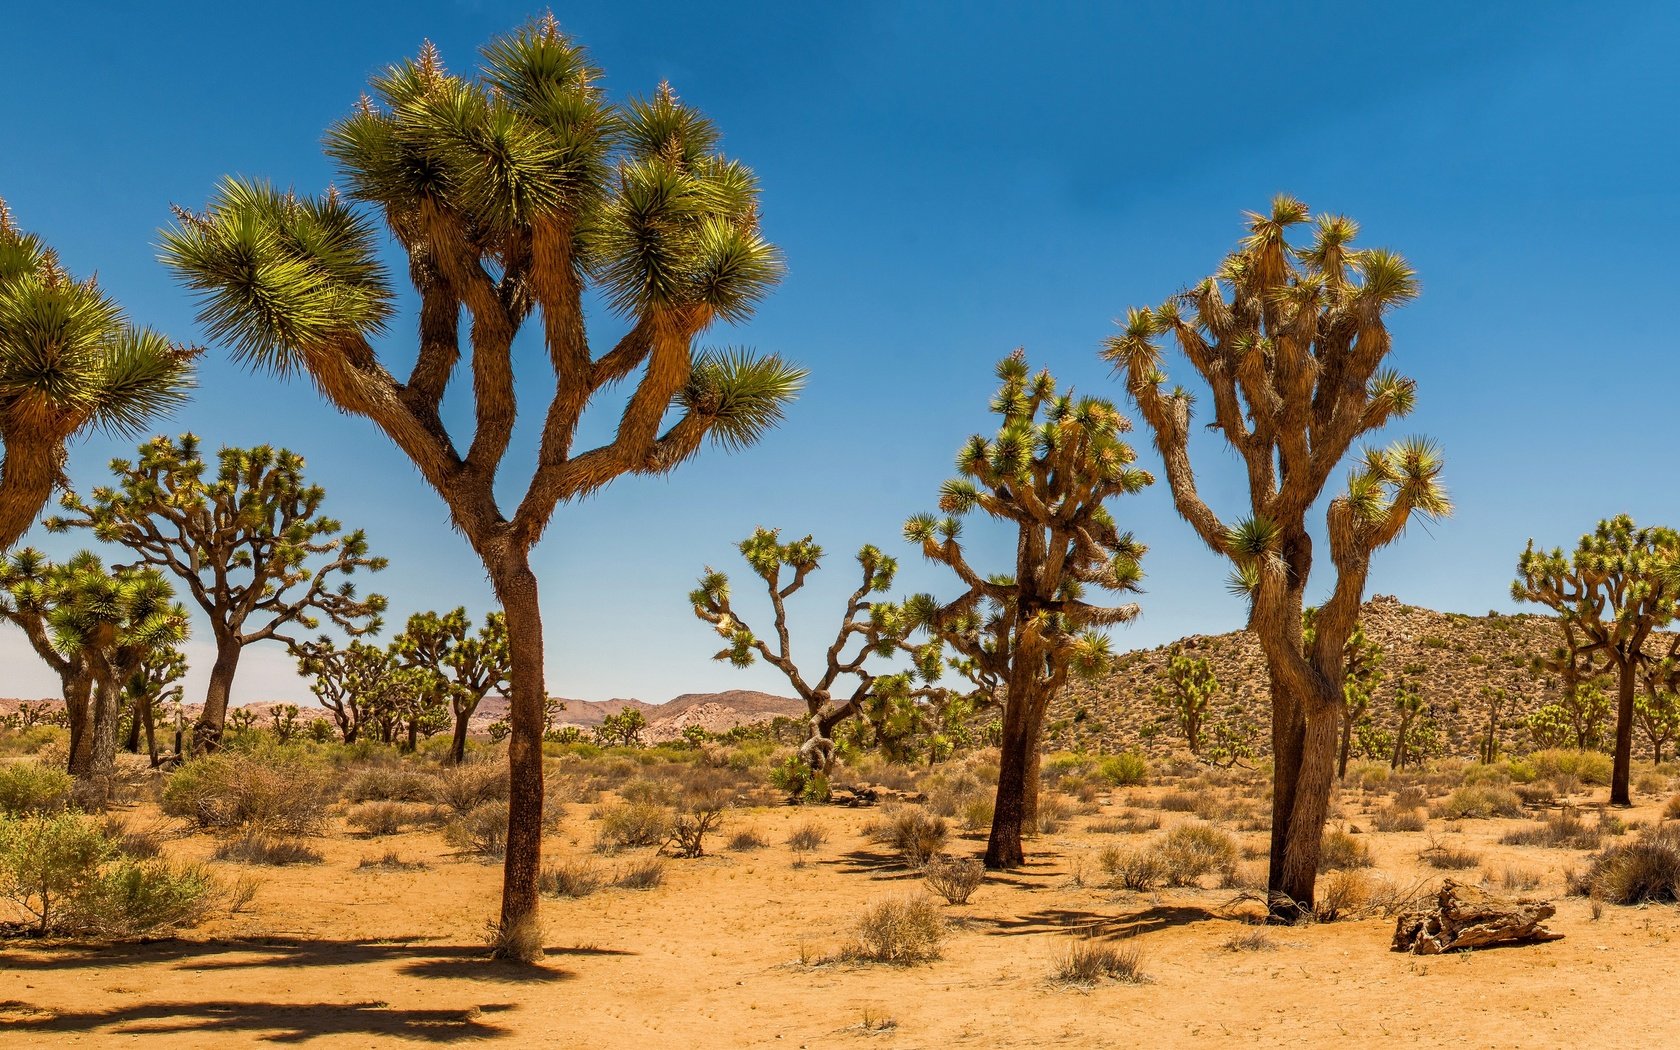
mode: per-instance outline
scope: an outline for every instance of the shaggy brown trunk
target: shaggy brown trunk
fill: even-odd
[[[452,764],[460,764],[464,761],[471,711],[462,711],[458,707],[455,711],[455,720],[449,759]]]
[[[410,753],[417,751],[418,741],[418,720],[412,720],[407,724],[405,750]]]
[[[507,552],[491,576],[495,592],[505,613],[511,663],[509,678],[508,750],[510,779],[509,820],[504,868],[501,927],[505,933],[535,919],[538,908],[538,877],[540,866],[544,783],[542,747],[545,697],[543,640],[537,581],[529,566],[527,551]]]
[[[1027,809],[1030,790],[1035,816],[1037,791],[1028,787],[1038,776],[1038,763],[1034,761],[1035,746],[1041,734],[1043,706],[1036,696],[1036,660],[1023,659],[1018,652],[1004,707],[999,776],[992,825],[984,861],[987,869],[998,870],[1019,867],[1024,861],[1022,831],[1027,822]]]
[[[91,722],[92,682],[84,677],[73,677],[64,682],[66,709],[70,730],[68,770],[74,778],[86,777],[91,767],[92,755]]]
[[[1031,737],[1027,745],[1026,766],[1023,789],[1022,825],[1029,835],[1037,832],[1039,820],[1039,804],[1042,785],[1042,748],[1044,711],[1039,711],[1031,720]]]
[[[1268,885],[1269,906],[1274,917],[1289,919],[1294,918],[1293,897],[1287,900],[1280,898],[1286,891],[1282,876],[1282,866],[1302,761],[1304,741],[1304,723],[1299,716],[1299,706],[1278,674],[1270,672],[1270,681],[1272,700],[1272,739],[1274,766]]]
[[[109,681],[101,681],[95,689],[90,732],[89,763],[80,793],[83,801],[102,808],[110,802],[115,772],[115,756],[117,748],[117,732],[122,706],[119,688]]]
[[[1616,733],[1610,805],[1631,806],[1630,787],[1631,754],[1634,714],[1634,702],[1636,682],[1636,664],[1630,660],[1620,661],[1619,673]]]
[[[1339,704],[1321,697],[1309,701],[1301,733],[1291,801],[1281,852],[1272,857],[1269,885],[1275,915],[1280,902],[1297,917],[1312,910],[1323,836],[1335,766]]]
[[[195,755],[202,755],[218,750],[220,746],[230,698],[232,685],[243,648],[236,636],[217,637],[217,656],[211,671],[204,708],[194,726],[192,747]]]
[[[143,721],[147,749],[151,767],[156,768],[159,764],[159,752],[156,740],[154,704],[148,700],[140,709],[140,715]]]
[[[141,710],[147,703],[147,699],[137,694],[130,707],[130,718],[127,732],[122,745],[122,749],[131,754],[138,754],[142,719]]]
[[[1337,768],[1337,780],[1345,780],[1351,747],[1352,719],[1350,713],[1344,708],[1341,719],[1340,739]]]

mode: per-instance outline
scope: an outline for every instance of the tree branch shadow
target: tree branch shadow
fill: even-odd
[[[414,1042],[450,1043],[508,1037],[512,1031],[485,1019],[485,1015],[513,1010],[513,1004],[488,1004],[465,1008],[393,1009],[380,1002],[335,1003],[327,1002],[281,1004],[256,1001],[221,1000],[204,1002],[151,1002],[99,1010],[45,1010],[14,1001],[0,1004],[6,1031],[53,1034],[105,1032],[114,1035],[153,1035],[219,1033],[261,1042],[300,1043],[324,1036],[357,1035]]]
[[[1011,917],[997,918],[975,917],[968,921],[976,927],[992,927],[984,932],[994,935],[1013,936],[1060,932],[1078,932],[1093,938],[1116,939],[1197,922],[1220,919],[1216,913],[1197,906],[1155,906],[1129,915],[1116,915],[1081,909],[1044,909]]]

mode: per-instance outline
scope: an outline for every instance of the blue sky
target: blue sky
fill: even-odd
[[[719,122],[727,150],[759,171],[766,232],[786,253],[788,277],[748,325],[709,338],[780,352],[812,369],[808,389],[783,428],[746,454],[706,453],[667,479],[622,479],[597,499],[561,508],[534,560],[543,581],[550,693],[594,699],[745,687],[778,690],[775,674],[711,662],[716,642],[683,601],[703,564],[732,571],[743,608],[754,609],[733,544],[759,523],[817,537],[831,557],[805,596],[804,652],[819,655],[861,542],[901,556],[900,591],[952,588],[898,538],[905,516],[929,508],[964,436],[986,426],[991,363],[1017,345],[1081,390],[1124,399],[1096,350],[1126,306],[1151,304],[1208,272],[1241,234],[1241,215],[1282,190],[1362,222],[1362,243],[1401,250],[1420,272],[1423,297],[1394,318],[1395,364],[1419,381],[1418,410],[1391,434],[1428,433],[1444,445],[1458,514],[1378,555],[1369,590],[1450,611],[1507,610],[1510,572],[1527,536],[1565,546],[1604,515],[1680,525],[1670,465],[1652,454],[1680,372],[1667,319],[1675,278],[1679,8],[1666,5],[1326,4],[560,4],[554,13],[603,65],[614,96],[649,93],[662,78]],[[480,44],[541,10],[507,3],[267,4],[258,18],[238,4],[34,5],[9,13],[0,52],[8,87],[0,96],[0,196],[79,273],[94,271],[139,322],[200,342],[190,301],[154,258],[170,202],[198,206],[223,174],[257,175],[314,192],[334,178],[319,135],[353,104],[370,74],[433,39],[454,71],[467,71]],[[481,568],[414,471],[366,422],[327,410],[307,384],[245,373],[212,345],[195,402],[159,429],[197,431],[209,445],[275,443],[304,453],[335,514],[392,559],[376,583],[395,613],[465,604],[479,616],[491,598]],[[1120,649],[1238,627],[1243,609],[1223,591],[1224,569],[1174,516],[1164,483],[1113,508],[1149,547],[1142,619],[1115,634]],[[308,697],[281,648],[248,651],[235,700]],[[52,695],[57,682],[11,631],[0,633],[0,695]],[[1199,449],[1205,490],[1220,508],[1242,498],[1234,456],[1210,441]],[[94,437],[72,448],[70,475],[79,487],[104,481],[106,460],[130,447]],[[1013,542],[978,524],[969,531],[977,562],[1003,566]],[[189,694],[200,691],[206,649],[195,643]],[[37,537],[51,553],[68,554],[75,539]]]

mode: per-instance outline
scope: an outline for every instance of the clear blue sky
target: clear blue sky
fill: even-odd
[[[1508,609],[1507,581],[1526,537],[1566,545],[1603,515],[1680,525],[1666,430],[1679,369],[1670,317],[1676,275],[1680,9],[1671,4],[924,4],[557,4],[556,17],[594,51],[615,96],[649,92],[663,78],[720,123],[727,149],[761,174],[766,232],[787,254],[788,278],[749,325],[714,339],[782,352],[813,371],[786,427],[744,455],[705,454],[667,479],[622,479],[594,501],[562,508],[535,559],[544,583],[550,693],[594,699],[745,687],[779,689],[775,675],[711,662],[716,644],[682,597],[706,562],[743,574],[732,544],[758,523],[816,535],[832,556],[807,598],[806,651],[819,653],[855,547],[872,541],[902,556],[901,591],[951,588],[898,538],[905,516],[930,507],[963,437],[985,426],[991,363],[1018,344],[1082,390],[1124,398],[1095,351],[1127,306],[1152,304],[1208,271],[1239,236],[1241,214],[1284,190],[1363,223],[1362,243],[1401,250],[1419,270],[1424,296],[1395,318],[1396,364],[1419,380],[1418,411],[1393,433],[1426,432],[1444,443],[1458,515],[1378,556],[1370,590],[1450,611]],[[432,38],[453,70],[467,70],[480,43],[541,11],[518,3],[18,4],[1,38],[0,195],[79,272],[94,271],[137,319],[185,340],[200,340],[189,300],[154,258],[170,202],[198,206],[224,173],[256,175],[315,192],[333,178],[319,135],[354,103],[369,75]],[[326,409],[307,384],[244,374],[212,346],[196,401],[161,429],[194,429],[210,444],[279,443],[304,453],[336,516],[366,530],[393,566],[376,580],[398,620],[417,607],[486,609],[484,573],[415,473],[369,424]],[[1173,515],[1164,483],[1114,510],[1150,546],[1143,619],[1116,634],[1120,649],[1237,627],[1243,610],[1223,590],[1224,569]],[[278,647],[249,653],[236,700],[308,696]],[[55,694],[57,682],[11,632],[0,636],[1,695]],[[1241,496],[1233,456],[1211,443],[1200,449],[1205,488],[1222,508]],[[122,446],[94,438],[72,448],[72,480],[91,486]],[[976,558],[1002,566],[1007,538],[975,528]]]

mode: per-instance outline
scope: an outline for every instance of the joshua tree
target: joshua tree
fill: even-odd
[[[634,708],[626,708],[615,714],[606,716],[596,730],[596,737],[601,744],[609,746],[637,747],[643,743],[642,736],[647,727],[647,720],[641,711]]]
[[[1397,686],[1394,704],[1397,720],[1391,764],[1392,769],[1403,769],[1411,759],[1414,727],[1427,710],[1425,702],[1420,692],[1410,682],[1402,680]]]
[[[144,731],[148,754],[154,768],[160,763],[155,731],[156,714],[161,704],[172,701],[179,704],[184,695],[181,683],[188,670],[185,656],[177,649],[154,649],[147,653],[138,669],[130,678],[123,689],[130,711],[130,726],[124,746],[129,753],[138,753],[140,733]]]
[[[1155,701],[1170,710],[1193,756],[1201,754],[1203,722],[1222,689],[1207,659],[1185,656],[1178,648],[1171,652],[1165,682],[1156,685],[1154,692]]]
[[[1354,728],[1367,714],[1376,690],[1385,676],[1382,669],[1383,649],[1365,635],[1362,623],[1357,622],[1344,645],[1343,680],[1343,707],[1340,723],[1340,739],[1336,775],[1338,779],[1345,779],[1352,745]],[[1314,620],[1317,610],[1310,607],[1303,610],[1303,645],[1310,650],[1314,644],[1315,635]]]
[[[1303,642],[1303,606],[1315,553],[1306,518],[1357,439],[1412,409],[1416,383],[1383,366],[1392,346],[1384,315],[1417,295],[1415,275],[1399,254],[1351,247],[1358,226],[1346,217],[1320,215],[1312,243],[1298,249],[1287,241],[1288,230],[1310,220],[1307,205],[1280,195],[1268,215],[1250,214],[1249,235],[1212,275],[1153,309],[1133,309],[1104,354],[1122,373],[1162,459],[1177,509],[1210,549],[1232,561],[1234,587],[1249,599],[1248,625],[1266,656],[1272,700],[1273,810],[1268,897],[1275,917],[1290,920],[1311,907],[1336,757],[1337,727],[1342,713],[1345,646],[1357,622],[1372,554],[1398,537],[1414,513],[1443,516],[1451,507],[1439,484],[1441,458],[1433,445],[1419,438],[1363,453],[1344,492],[1329,501],[1325,518],[1336,581],[1317,613],[1314,644]],[[1237,452],[1247,474],[1248,504],[1235,519],[1221,518],[1203,498],[1190,455],[1192,394],[1167,387],[1158,337],[1171,337],[1210,390],[1215,413],[1211,426]]]
[[[173,649],[187,637],[187,616],[162,575],[151,569],[118,569],[108,572],[98,557],[85,551],[56,566],[32,549],[24,549],[7,561],[0,577],[6,596],[0,600],[0,615],[21,627],[37,652],[62,678],[71,725],[70,769],[91,802],[102,805],[108,798],[124,701],[123,689],[151,652]]]
[[[1530,713],[1525,723],[1535,743],[1541,747],[1575,748],[1579,750],[1600,749],[1604,742],[1604,723],[1611,713],[1612,702],[1600,677],[1565,685],[1557,702],[1544,705]]]
[[[1648,689],[1636,696],[1635,709],[1636,720],[1644,731],[1652,747],[1654,763],[1663,763],[1665,747],[1680,736],[1680,694],[1670,689],[1653,691]]]
[[[311,690],[332,717],[345,744],[355,743],[373,715],[372,707],[383,700],[393,671],[392,655],[385,648],[354,640],[341,649],[327,636],[293,644],[289,649],[297,661],[299,673],[310,679]]]
[[[967,590],[943,605],[929,595],[918,595],[906,605],[910,618],[1004,686],[1001,761],[996,807],[984,863],[993,870],[1022,864],[1021,831],[1036,796],[1037,758],[1045,712],[1070,673],[1097,674],[1110,664],[1109,642],[1101,629],[1134,619],[1138,605],[1103,607],[1083,601],[1087,587],[1123,594],[1138,589],[1143,545],[1118,531],[1105,503],[1111,497],[1139,491],[1154,479],[1131,465],[1135,454],[1119,437],[1129,425],[1110,402],[1060,393],[1049,371],[1031,374],[1023,351],[1018,350],[997,365],[1001,386],[991,405],[1003,422],[995,437],[972,436],[958,455],[960,477],[944,483],[939,501],[944,518],[924,513],[908,519],[903,532],[929,559],[951,568]],[[959,541],[963,518],[975,509],[1016,529],[1016,561],[1011,572],[984,577],[971,566]]]
[[[1548,553],[1536,550],[1532,538],[1520,559],[1511,592],[1515,601],[1541,603],[1556,612],[1565,632],[1565,645],[1548,660],[1548,666],[1562,666],[1567,675],[1575,673],[1577,661],[1598,662],[1617,678],[1616,729],[1610,803],[1630,806],[1630,770],[1638,675],[1648,637],[1673,620],[1680,595],[1680,534],[1664,527],[1639,528],[1627,514],[1600,521],[1594,533],[1583,535],[1573,553],[1566,555],[1560,547]]]
[[[897,568],[897,561],[870,544],[859,549],[856,558],[862,575],[858,587],[849,595],[835,638],[826,651],[822,674],[812,682],[803,675],[790,652],[787,600],[804,586],[810,574],[818,570],[824,551],[809,537],[782,544],[778,530],[758,528],[737,547],[766,588],[773,613],[774,648],[752,630],[732,605],[728,576],[708,567],[689,597],[697,617],[712,625],[727,644],[714,657],[747,668],[759,657],[782,673],[808,708],[809,735],[799,751],[815,772],[830,773],[835,757],[834,729],[843,721],[858,714],[876,690],[879,675],[866,665],[871,658],[895,657],[913,626],[897,604],[871,601],[870,597],[890,590]],[[835,694],[841,680],[852,687],[849,693]],[[791,570],[791,578],[783,580],[783,569]]]
[[[1498,760],[1500,751],[1499,736],[1501,711],[1506,708],[1510,699],[1509,693],[1505,690],[1494,686],[1484,685],[1479,690],[1481,696],[1486,703],[1488,714],[1488,720],[1479,749],[1479,761],[1484,764],[1491,764]]]
[[[63,269],[55,253],[36,236],[21,232],[0,200],[0,446],[0,551],[8,549],[29,529],[63,479],[67,439],[91,427],[122,435],[134,434],[156,416],[185,401],[192,386],[192,361],[199,351],[173,344],[157,333],[128,324],[119,306],[102,292],[93,279],[76,281]]]
[[[297,197],[254,182],[226,181],[202,214],[183,213],[163,245],[167,262],[203,297],[202,318],[242,359],[280,374],[304,370],[336,408],[369,418],[412,460],[485,566],[507,620],[510,654],[510,805],[501,920],[502,944],[533,943],[542,820],[543,644],[537,582],[528,558],[559,502],[590,496],[622,474],[665,474],[692,456],[706,439],[730,449],[750,445],[778,422],[805,375],[774,357],[696,351],[696,342],[714,323],[743,323],[780,276],[779,255],[759,234],[757,185],[750,169],[721,155],[714,125],[662,84],[652,98],[613,105],[601,91],[601,73],[550,18],[489,43],[477,78],[449,75],[433,47],[373,78],[372,96],[328,132],[327,147],[346,177],[350,196]],[[533,471],[516,505],[504,509],[496,491],[515,491],[502,465],[516,427],[513,339],[533,317],[556,387],[542,418]],[[351,201],[370,207],[402,248],[420,306],[414,365],[404,380],[386,369],[394,347],[383,337],[395,303],[372,217]],[[598,394],[640,372],[609,440],[589,450],[576,447],[580,420]],[[443,395],[463,362],[471,374],[473,432],[461,443],[443,423]],[[592,294],[625,322],[625,334],[604,353],[587,339],[583,304]]]
[[[491,613],[474,636],[464,606],[445,614],[427,612],[411,615],[403,633],[393,640],[392,647],[404,664],[417,672],[416,683],[441,705],[446,700],[453,714],[455,724],[449,760],[458,764],[464,760],[470,718],[489,691],[505,688],[510,668],[505,619],[501,613]]]
[[[140,564],[157,567],[183,582],[190,597],[208,616],[216,649],[203,710],[194,728],[193,749],[200,754],[218,748],[239,661],[245,646],[272,639],[291,644],[290,628],[315,629],[323,616],[352,635],[378,630],[386,599],[376,594],[360,600],[349,577],[360,568],[383,570],[386,559],[370,556],[363,532],[340,533],[339,522],[320,513],[324,489],[304,484],[302,456],[268,447],[221,449],[215,476],[206,477],[207,465],[195,435],[186,434],[177,442],[161,435],[141,445],[137,461],[112,460],[117,486],[96,488],[89,499],[68,491],[61,501],[70,514],[47,519],[50,530],[89,527],[100,540],[124,545],[138,556]]]

